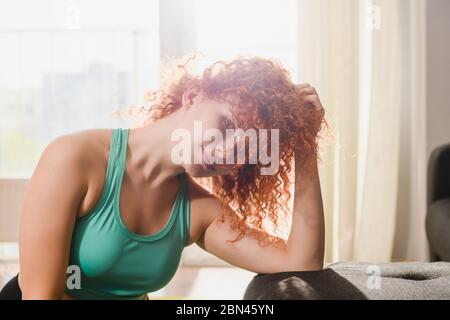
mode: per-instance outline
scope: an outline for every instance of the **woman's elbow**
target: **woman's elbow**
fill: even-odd
[[[321,264],[302,264],[298,265],[293,265],[282,268],[282,271],[279,272],[293,272],[312,271],[322,271],[323,269],[323,265]]]
[[[323,269],[323,260],[321,259],[308,259],[308,261],[302,261],[290,262],[285,264],[279,267],[282,269],[278,272],[291,272],[312,271],[322,271]]]

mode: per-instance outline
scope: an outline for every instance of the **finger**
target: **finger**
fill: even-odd
[[[317,95],[309,95],[304,97],[304,101],[311,104],[318,109],[323,109],[322,103]]]
[[[311,87],[309,83],[301,83],[303,84],[298,84],[297,83],[296,88],[301,89],[309,87]]]
[[[319,102],[319,99],[317,95],[307,95],[304,97],[304,101],[308,103],[312,103],[314,104]]]
[[[313,87],[306,87],[302,89],[299,91],[303,94],[308,95],[317,95],[317,92],[315,88]]]

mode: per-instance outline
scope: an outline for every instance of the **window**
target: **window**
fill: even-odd
[[[0,166],[0,178],[29,178],[45,146],[54,138],[62,134],[90,128],[121,126],[121,120],[112,116],[113,111],[141,103],[146,89],[158,87],[159,69],[158,1],[135,0],[131,1],[82,1],[44,1],[4,0],[0,5],[0,71]]]

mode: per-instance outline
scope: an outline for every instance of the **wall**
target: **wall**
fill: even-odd
[[[427,41],[427,57],[426,61],[427,75],[427,99],[427,156],[429,156],[433,149],[442,144],[450,142],[450,83],[449,79],[450,73],[450,42],[447,40],[450,39],[450,1],[446,0],[432,0],[427,2],[427,29],[426,33]]]

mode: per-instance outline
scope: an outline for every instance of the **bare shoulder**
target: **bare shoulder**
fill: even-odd
[[[44,151],[43,155],[50,157],[57,161],[63,161],[67,165],[73,165],[81,169],[86,170],[98,161],[98,156],[108,150],[109,146],[108,129],[90,129],[88,130],[83,130],[61,135],[53,139],[47,146]]]
[[[81,198],[79,203],[77,215],[79,217],[90,211],[100,196],[103,186],[103,181],[107,165],[112,129],[87,129],[65,134],[57,137],[48,144],[43,153],[34,174],[44,176],[45,183],[48,183],[48,173],[52,171],[64,170],[66,179],[78,185],[77,189],[82,190]],[[50,171],[46,170],[41,174],[39,167],[48,167]]]
[[[51,140],[45,148],[41,155],[35,172],[39,171],[40,167],[45,166],[49,168],[64,168],[68,174],[70,173],[71,177],[82,183],[87,187],[91,173],[98,171],[104,157],[107,161],[109,146],[108,129],[91,129],[78,131],[61,135]]]

